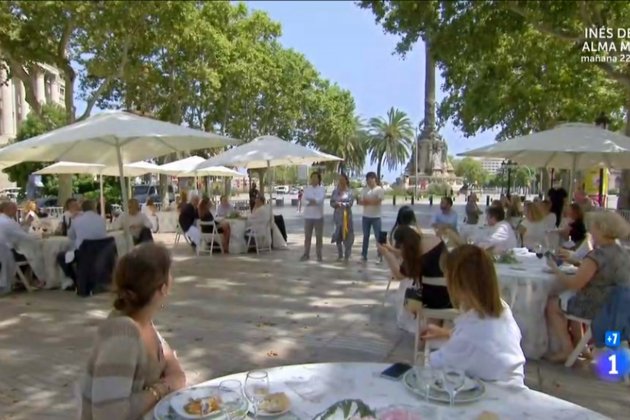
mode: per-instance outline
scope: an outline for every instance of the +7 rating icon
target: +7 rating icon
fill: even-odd
[[[605,343],[607,347],[612,348],[618,347],[620,344],[620,331],[606,331],[605,336]]]

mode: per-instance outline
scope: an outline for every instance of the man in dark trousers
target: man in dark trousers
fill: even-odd
[[[249,191],[250,209],[253,213],[253,211],[255,204],[256,199],[259,195],[259,191],[257,190],[257,186],[255,182],[252,182],[251,187]]]

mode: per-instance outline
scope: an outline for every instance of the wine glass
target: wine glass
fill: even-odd
[[[260,403],[262,402],[269,393],[269,379],[266,371],[259,370],[248,372],[245,381],[245,394],[248,400],[250,401],[254,408],[254,417],[258,419],[258,411]]]
[[[534,248],[534,251],[538,259],[542,259],[544,255],[544,248],[542,244],[536,244]]]
[[[449,394],[450,406],[454,406],[456,396],[458,391],[464,386],[465,380],[465,374],[463,370],[455,368],[449,367],[443,368],[442,376],[442,380],[444,388]]]
[[[425,399],[428,403],[429,399],[429,395],[431,387],[435,382],[437,372],[432,368],[427,366],[421,367],[417,366],[414,368],[417,382],[418,389],[419,388],[423,387]]]
[[[219,392],[222,404],[222,409],[228,420],[234,420],[242,417],[243,403],[242,389],[240,381],[236,380],[225,380],[220,382],[219,387]]]

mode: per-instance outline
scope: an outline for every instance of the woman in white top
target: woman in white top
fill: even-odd
[[[429,324],[422,334],[423,340],[448,339],[441,347],[430,355],[429,362],[431,367],[439,369],[447,366],[463,370],[469,375],[487,381],[495,381],[517,387],[524,387],[524,370],[525,358],[520,345],[521,333],[507,304],[501,300],[497,278],[493,262],[484,250],[474,245],[462,245],[443,257],[443,268],[451,301],[461,313],[454,321],[454,329],[450,330]]]
[[[541,245],[545,246],[547,242],[546,238],[547,238],[548,225],[545,220],[545,216],[541,207],[538,203],[526,202],[525,205],[525,218],[518,229],[519,236],[522,238],[522,246],[530,250],[535,250],[537,245]]]
[[[148,229],[148,235],[150,235],[152,224],[148,217],[140,211],[140,207],[139,202],[135,199],[130,199],[128,203],[128,212],[124,212],[115,220],[115,229],[124,229],[125,225],[129,225],[129,230],[136,243],[142,242],[142,237]]]

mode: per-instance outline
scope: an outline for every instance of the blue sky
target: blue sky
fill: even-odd
[[[424,48],[421,42],[404,58],[393,54],[397,41],[395,36],[383,33],[382,28],[376,24],[370,11],[361,9],[351,1],[245,1],[249,8],[266,11],[272,19],[281,23],[283,34],[281,38],[283,45],[303,53],[324,77],[351,91],[355,99],[358,114],[367,119],[376,116],[384,116],[389,108],[393,106],[406,112],[415,125],[422,119],[424,86]],[[471,138],[465,138],[462,133],[448,125],[439,132],[447,139],[450,154],[454,155],[470,149],[492,143],[494,139],[494,132],[485,132]],[[391,171],[384,170],[384,179],[393,182],[404,167]],[[78,101],[77,106],[79,114],[84,108],[84,104]],[[376,167],[367,162],[366,171]],[[437,99],[441,100],[444,95],[438,90]],[[438,75],[438,86],[443,83]]]
[[[351,91],[355,99],[358,113],[365,118],[384,115],[391,106],[404,110],[416,125],[422,119],[424,86],[424,48],[421,42],[404,59],[392,54],[398,41],[395,36],[383,33],[382,28],[375,23],[373,15],[370,11],[361,9],[351,1],[247,1],[248,7],[265,11],[276,21],[281,22],[283,34],[281,40],[283,44],[304,54],[325,77]],[[455,154],[477,147],[492,143],[494,139],[494,133],[486,132],[472,138],[465,138],[461,132],[448,125],[439,132],[447,139],[450,154]],[[401,174],[402,167],[394,171],[385,173],[385,180],[392,181]],[[439,91],[436,99],[441,100],[444,95]],[[369,165],[365,168],[375,169],[375,165]],[[443,83],[438,77],[438,86]]]

